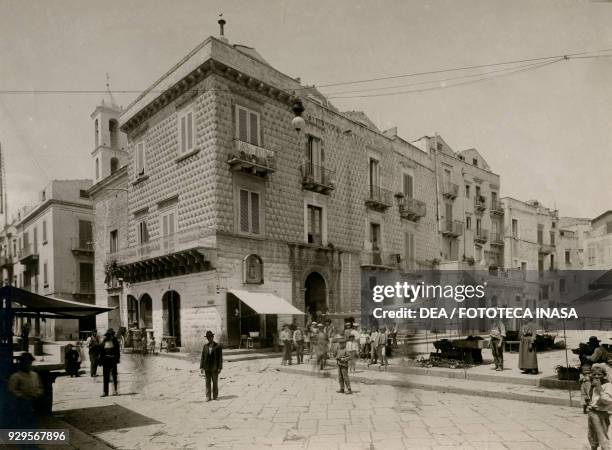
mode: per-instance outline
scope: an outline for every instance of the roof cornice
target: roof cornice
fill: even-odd
[[[195,87],[202,80],[211,75],[215,74],[259,92],[273,99],[289,105],[298,97],[293,94],[283,90],[257,79],[223,63],[210,58],[190,73],[168,89],[160,93],[158,97],[154,99],[128,119],[120,126],[121,130],[127,133],[136,128],[160,110],[182,95]]]
[[[93,206],[85,204],[63,200],[57,199],[50,199],[46,201],[35,207],[31,210],[19,221],[14,225],[17,227],[22,226],[24,223],[34,219],[34,218],[45,210],[55,205],[59,206],[63,206],[74,207],[93,210]]]

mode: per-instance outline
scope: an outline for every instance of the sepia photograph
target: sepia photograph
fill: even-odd
[[[612,2],[603,0],[349,0],[301,2],[297,0],[0,0],[0,447],[22,449],[476,449],[609,449],[612,395]]]

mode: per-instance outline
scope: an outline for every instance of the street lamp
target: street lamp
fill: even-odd
[[[291,108],[295,115],[292,121],[292,124],[295,130],[299,133],[305,126],[305,120],[301,116],[305,109],[301,101],[298,97],[293,103]]]

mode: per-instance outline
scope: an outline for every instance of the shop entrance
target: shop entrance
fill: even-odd
[[[180,314],[180,296],[177,291],[172,290],[165,293],[162,298],[162,310],[163,332],[163,336],[170,336],[174,337],[176,346],[180,346],[181,333]]]
[[[309,318],[311,321],[315,321],[321,316],[327,312],[327,289],[325,281],[319,272],[311,272],[305,280],[304,288],[305,286],[305,308]]]

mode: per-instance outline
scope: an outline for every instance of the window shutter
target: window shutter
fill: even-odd
[[[247,111],[241,108],[238,108],[238,118],[237,122],[238,132],[238,139],[244,142],[248,142],[247,125]]]
[[[187,116],[187,144],[186,149],[188,150],[192,150],[193,148],[194,139],[193,132],[193,114],[191,111]]]
[[[259,207],[259,194],[252,192],[251,195],[251,232],[255,234],[260,234],[260,228],[259,223],[260,219],[259,212],[260,208]]]
[[[144,221],[139,223],[139,235],[140,243],[143,244],[147,242],[148,242],[148,234],[146,222],[145,223]]]
[[[249,195],[248,191],[244,190],[240,190],[240,199],[239,204],[240,212],[240,231],[249,233],[249,209],[248,205],[249,201]]]
[[[406,174],[404,174],[404,195],[408,198],[413,198],[413,179],[412,175]]]
[[[144,149],[144,142],[142,142],[137,145],[137,157],[136,164],[137,172],[136,174],[137,176],[144,172],[144,162],[145,158]]]
[[[181,153],[185,152],[187,146],[186,143],[186,116],[182,116],[180,120],[180,137],[181,135],[180,151]]]
[[[259,146],[259,132],[258,115],[254,113],[250,112],[252,113],[249,113],[250,125],[249,130],[250,128],[250,141],[249,141],[251,144]]]
[[[172,213],[168,215],[168,233],[169,235],[173,235],[175,232],[175,214],[173,211]]]

